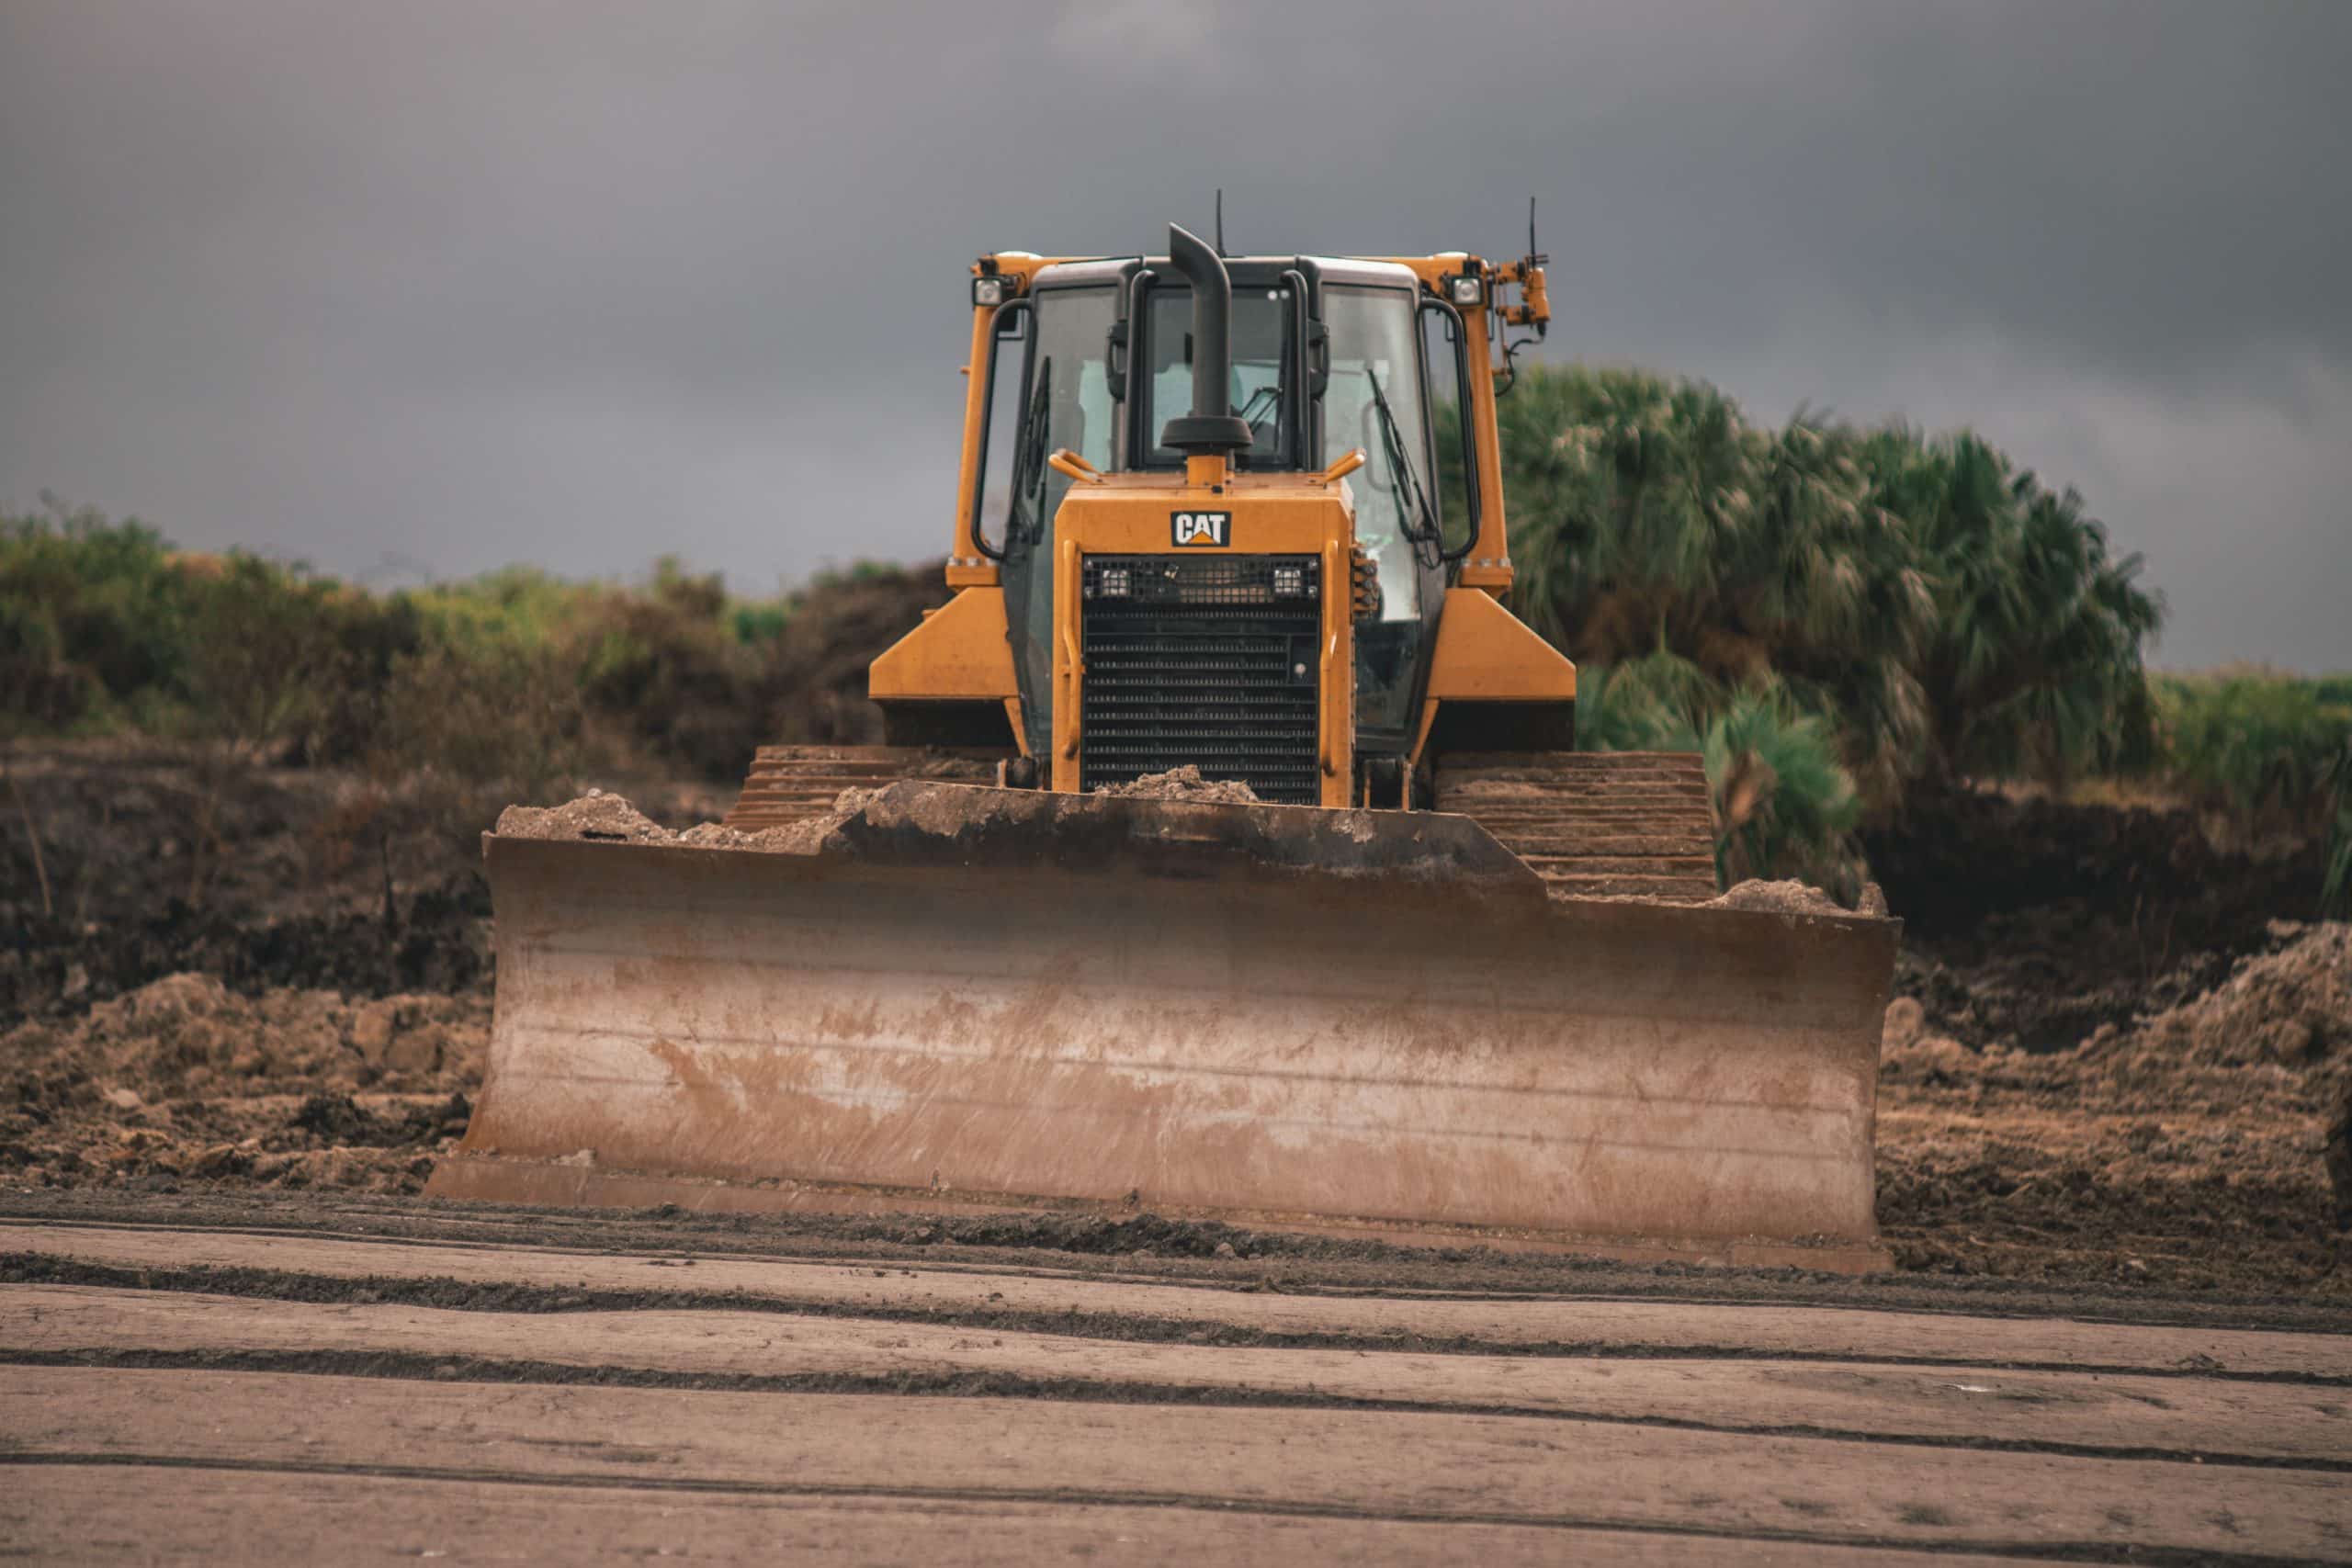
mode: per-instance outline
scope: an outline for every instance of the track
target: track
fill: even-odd
[[[760,747],[740,795],[724,818],[725,826],[747,831],[762,830],[827,812],[845,788],[870,789],[902,780],[927,780],[985,784],[998,783],[998,764],[1011,753],[876,745],[859,746],[773,746]]]
[[[1536,870],[1560,897],[1636,897],[1679,903],[1702,902],[1717,895],[1713,836],[1703,761],[1697,753],[1488,752],[1451,754],[1432,769],[1433,809],[1471,816]],[[779,826],[829,810],[842,791],[913,779],[986,784],[995,782],[999,753],[886,746],[775,746],[761,748],[740,797],[725,819],[727,826],[751,831]]]
[[[1389,1262],[1389,1277],[1479,1286],[1469,1293],[1366,1285],[1355,1265],[888,1245],[782,1222],[595,1220],[500,1211],[315,1206],[308,1222],[271,1227],[110,1223],[82,1214],[0,1221],[1,1539],[46,1561],[397,1556],[565,1562],[600,1555],[800,1553],[833,1561],[1312,1560],[1656,1562],[2352,1560],[2352,1338],[2340,1312],[2230,1313],[2188,1302],[2146,1303],[2135,1323],[2018,1315],[2030,1296],[1516,1263]]]
[[[1440,759],[1433,772],[1434,809],[1469,815],[1541,874],[1558,897],[1643,897],[1675,903],[1704,902],[1718,894],[1709,791],[1702,756],[1696,752],[1458,752]]]

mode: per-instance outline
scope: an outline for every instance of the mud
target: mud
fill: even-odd
[[[1215,804],[1262,804],[1252,788],[1244,782],[1205,779],[1196,765],[1187,764],[1163,773],[1143,775],[1126,784],[1107,786],[1093,792],[1109,797],[1184,801]]]

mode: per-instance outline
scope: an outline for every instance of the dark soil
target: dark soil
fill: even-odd
[[[348,773],[216,761],[194,750],[118,741],[0,749],[13,791],[0,797],[0,1032],[28,1020],[65,1018],[169,975],[200,972],[247,996],[276,987],[333,990],[355,997],[464,992],[490,983],[489,891],[479,873],[479,839],[509,799],[505,790],[465,790],[412,781],[387,786]],[[682,823],[716,814],[727,791],[662,784],[634,790],[652,814]]]
[[[1896,991],[1924,1003],[1931,1029],[1975,1046],[2002,1042],[2030,1050],[2069,1049],[2103,1025],[2128,1026],[2138,1015],[2181,1003],[2225,979],[2237,958],[2276,948],[2273,921],[2311,919],[2319,908],[2322,874],[2318,845],[2289,840],[2255,849],[2217,847],[2194,811],[2080,804],[1988,791],[1952,790],[1915,797],[1899,819],[1863,835],[1871,869],[1906,931]]]

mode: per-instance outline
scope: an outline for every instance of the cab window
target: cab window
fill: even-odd
[[[1232,298],[1229,411],[1250,423],[1253,444],[1240,457],[1240,467],[1295,469],[1294,424],[1288,394],[1292,299],[1288,288],[1247,288],[1236,285]],[[1155,283],[1146,294],[1145,435],[1149,444],[1148,465],[1181,465],[1184,454],[1158,445],[1169,421],[1192,412],[1192,297],[1189,288]]]

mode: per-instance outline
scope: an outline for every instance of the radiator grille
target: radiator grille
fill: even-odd
[[[1211,780],[1241,780],[1265,801],[1312,805],[1319,799],[1317,749],[1321,581],[1319,558],[1310,555],[1085,556],[1081,604],[1080,784],[1088,790],[1190,763]]]

